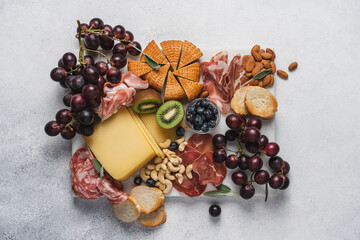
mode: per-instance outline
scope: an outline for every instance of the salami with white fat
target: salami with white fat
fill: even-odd
[[[94,199],[98,198],[103,195],[102,194],[97,187],[97,180],[100,176],[96,169],[94,167],[92,163],[88,163],[79,167],[72,175],[72,188],[75,194],[76,195],[81,198],[90,199]]]
[[[122,191],[122,189],[117,186],[113,179],[107,176],[102,177],[104,178],[98,178],[97,181],[96,185],[99,191],[108,199],[111,204],[118,204],[125,201],[129,196],[129,194]]]
[[[78,168],[87,163],[91,163],[92,162],[92,158],[88,148],[79,148],[73,155],[71,160],[69,164],[70,170],[71,170],[73,174]]]

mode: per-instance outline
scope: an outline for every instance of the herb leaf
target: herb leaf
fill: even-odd
[[[100,177],[103,177],[104,173],[104,170],[102,165],[95,157],[92,162],[93,165],[96,170],[100,173]]]
[[[272,68],[269,69],[267,69],[260,72],[256,74],[253,78],[253,80],[258,80],[263,78],[269,74],[270,72],[271,74]]]
[[[159,69],[160,67],[160,65],[148,55],[144,53],[144,58],[151,68],[155,69]]]
[[[223,184],[220,185],[216,187],[218,190],[218,192],[225,193],[227,193],[231,191],[231,188]]]
[[[215,197],[222,197],[226,196],[226,193],[218,191],[212,191],[204,193],[204,196]]]

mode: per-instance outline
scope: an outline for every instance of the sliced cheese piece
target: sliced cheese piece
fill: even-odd
[[[156,121],[156,115],[155,113],[153,114],[149,114],[139,115],[140,118],[147,128],[151,134],[154,138],[157,143],[160,143],[165,142],[166,139],[170,139],[174,140],[177,139],[176,131],[175,128],[171,129],[165,129],[159,126],[157,122]]]
[[[154,150],[156,144],[154,139],[146,136],[145,126],[142,128],[134,118],[126,107],[123,107],[115,114],[105,121],[97,125],[93,135],[84,138],[87,144],[104,168],[113,178],[121,181],[130,177],[148,162],[154,158],[160,150]]]

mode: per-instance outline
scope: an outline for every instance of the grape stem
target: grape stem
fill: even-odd
[[[73,118],[70,122],[65,125],[65,129],[67,127],[71,127],[71,123],[72,125],[75,121],[76,123],[76,119]]]
[[[252,172],[250,179],[250,184],[252,184],[253,180],[253,176],[254,176],[256,172]]]
[[[101,55],[105,58],[106,58],[108,65],[109,63],[112,67],[113,65],[109,58],[103,53],[101,51],[95,50],[84,48],[85,51],[93,52],[97,53]]]
[[[80,38],[82,29],[81,24],[79,20],[77,20],[78,28],[79,29],[77,34],[76,36],[78,40],[80,49],[79,52],[79,62],[83,65],[85,66],[86,64],[84,58],[84,48]]]
[[[239,152],[243,154],[248,158],[251,157],[243,151],[240,143],[239,139],[236,139],[236,140],[238,147],[239,150],[236,152]]]
[[[224,147],[221,149],[228,151],[236,153],[240,152],[239,151],[235,151]]]
[[[266,182],[266,187],[265,185],[266,193],[265,198],[265,202],[267,202],[268,196],[268,182]]]

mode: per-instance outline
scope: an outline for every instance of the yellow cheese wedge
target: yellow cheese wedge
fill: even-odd
[[[136,172],[157,155],[163,158],[163,153],[150,133],[137,115],[133,113],[130,108],[123,107],[115,114],[105,121],[97,125],[93,135],[88,137],[84,137],[87,144],[107,172],[115,179],[120,180],[124,180],[128,178]]]
[[[165,141],[166,139],[170,139],[174,140],[177,139],[176,131],[175,128],[171,129],[165,129],[159,126],[156,121],[155,113],[153,114],[149,114],[139,115],[140,118],[156,141],[157,143],[161,143]]]

